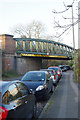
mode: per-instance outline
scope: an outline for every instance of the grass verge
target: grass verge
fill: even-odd
[[[22,76],[22,74],[18,74],[14,71],[10,71],[8,72],[3,72],[2,74],[2,78],[9,78]]]

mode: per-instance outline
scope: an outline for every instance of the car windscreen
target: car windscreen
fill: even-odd
[[[58,71],[58,68],[54,67],[50,67],[49,69],[52,69]]]
[[[45,79],[45,73],[43,72],[29,72],[27,73],[23,76],[21,80],[23,81],[27,80],[28,81],[44,81]]]

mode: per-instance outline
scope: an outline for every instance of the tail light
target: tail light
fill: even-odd
[[[60,74],[59,70],[58,72],[57,70],[57,74]]]
[[[56,79],[56,76],[54,74],[54,79]]]
[[[6,120],[8,112],[8,110],[6,108],[2,107],[0,107],[0,120]]]
[[[54,72],[53,70],[54,75],[54,79],[56,79],[56,77]]]

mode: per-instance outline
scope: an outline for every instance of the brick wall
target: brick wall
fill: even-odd
[[[12,65],[16,63],[13,63],[16,51],[16,47],[15,44],[16,46],[16,41],[14,39],[12,35],[5,34],[1,34],[3,35],[0,35],[1,46],[0,47],[2,50],[2,71],[6,71],[7,72],[13,70],[14,70],[14,65]]]
[[[16,47],[15,46],[16,42],[13,37],[12,35],[4,34],[2,35],[0,35],[0,38],[2,42],[2,51],[7,54],[14,54],[16,51]]]
[[[5,72],[3,71],[7,72],[13,70],[13,62],[14,56],[13,56],[9,54],[4,54],[2,58],[2,71]]]
[[[17,72],[21,74],[23,74],[27,72],[27,71],[36,70],[40,70],[42,67],[42,59],[34,58],[20,57],[22,58],[17,58]]]
[[[2,54],[3,52],[2,57],[2,71],[5,72],[12,71],[10,70],[14,71],[14,70],[18,73],[23,74],[27,72],[28,71],[33,70],[37,70],[41,69],[42,65],[42,59],[34,58],[21,57],[15,56],[16,50],[16,42],[13,37],[14,36],[10,35],[4,34],[5,35],[0,35],[0,38],[2,42],[1,41],[2,45]]]

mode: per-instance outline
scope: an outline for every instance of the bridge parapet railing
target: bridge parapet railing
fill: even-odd
[[[49,40],[36,39],[24,38],[26,39],[22,38],[15,38],[16,42],[16,52],[20,54],[20,53],[24,53],[37,54],[41,54],[45,55],[45,54],[49,53],[49,55],[61,55],[68,56],[72,56],[73,50],[73,48],[67,45],[57,42]]]

